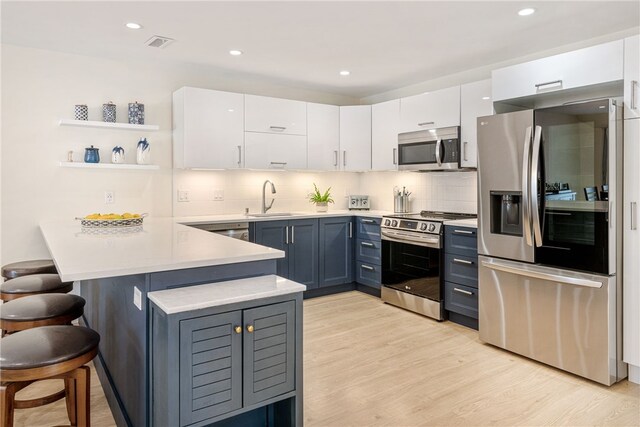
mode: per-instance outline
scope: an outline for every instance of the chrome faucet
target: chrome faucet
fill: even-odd
[[[271,184],[271,194],[275,194],[276,193],[276,189],[275,188],[274,183],[269,180],[267,180],[263,183],[262,196],[262,214],[266,213],[269,209],[271,209],[275,199],[272,199],[268,207],[266,204],[266,195],[265,197],[267,183]]]

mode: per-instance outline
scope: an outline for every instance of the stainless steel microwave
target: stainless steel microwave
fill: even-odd
[[[443,170],[455,170],[460,169],[460,134],[459,127],[449,127],[447,128],[431,129],[412,132],[402,133],[398,135],[398,170],[404,170],[422,171]]]

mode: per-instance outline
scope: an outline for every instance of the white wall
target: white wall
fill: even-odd
[[[1,264],[26,259],[49,256],[37,224],[44,219],[74,218],[91,212],[126,211],[146,212],[156,216],[170,216],[172,212],[171,96],[173,91],[184,85],[336,104],[358,103],[354,99],[306,90],[276,86],[259,81],[236,80],[232,75],[197,66],[104,59],[8,45],[3,44],[1,54],[2,118],[1,173]],[[134,159],[134,147],[140,136],[146,136],[151,144],[152,162],[160,165],[160,171],[125,171],[60,168],[57,163],[66,159],[68,150],[73,150],[75,161],[81,161],[85,147],[92,144],[100,149],[101,158],[105,159],[114,145],[123,145],[130,162]],[[118,105],[118,121],[126,121],[126,104],[135,100],[145,103],[146,123],[160,125],[160,131],[143,134],[133,131],[60,127],[56,124],[60,118],[73,118],[75,104],[84,103],[89,105],[90,119],[100,119],[101,104],[110,100]],[[104,191],[115,191],[115,205],[104,205]]]

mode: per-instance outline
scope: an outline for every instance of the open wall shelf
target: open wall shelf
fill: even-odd
[[[82,168],[105,169],[112,169],[145,170],[158,170],[160,166],[156,165],[147,165],[129,164],[97,163],[71,162],[60,162],[60,167],[73,168]]]
[[[123,123],[117,123],[96,121],[80,120],[62,119],[58,122],[60,126],[71,126],[82,127],[101,128],[105,128],[127,130],[150,131],[155,131],[159,130],[159,125],[142,125]]]

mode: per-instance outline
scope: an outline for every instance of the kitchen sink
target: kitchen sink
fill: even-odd
[[[292,213],[281,213],[275,212],[273,213],[261,213],[251,214],[247,214],[248,217],[274,217],[287,216],[291,216],[294,214]]]

